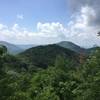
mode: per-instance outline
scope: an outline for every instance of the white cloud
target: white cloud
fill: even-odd
[[[75,35],[69,39],[71,40],[69,41],[72,41],[82,46],[87,47],[85,46],[89,47],[92,46],[96,44],[100,46],[100,38],[96,36],[98,35],[96,34],[99,30],[100,32],[100,26],[95,25],[97,26],[90,25],[90,23],[91,19],[95,19],[96,15],[95,10],[92,8],[88,6],[85,6],[81,8],[80,10],[81,11],[76,14],[77,15],[73,15],[74,17],[72,21],[71,19],[71,21],[68,25],[70,32],[71,33]]]
[[[45,23],[38,22],[37,25],[37,32],[33,32],[29,31],[25,28],[20,27],[20,25],[16,24],[9,28],[8,26],[1,24],[0,25],[0,40],[3,40],[8,41],[13,43],[17,43],[36,44],[45,44],[57,42],[61,41],[65,41],[65,40],[74,42],[75,43],[85,47],[90,47],[96,44],[100,46],[100,38],[96,36],[98,35],[96,33],[99,31],[100,27],[98,26],[94,26],[90,25],[90,23],[91,19],[95,19],[96,14],[94,9],[88,6],[84,6],[86,7],[81,7],[80,12],[73,14],[72,20],[67,24],[67,27],[65,27],[60,23],[59,22]]]
[[[0,30],[5,29],[3,28],[7,28],[7,26],[2,24],[0,24]]]
[[[42,35],[48,37],[46,36],[51,37],[58,37],[59,35],[62,36],[61,39],[64,35],[64,37],[67,36],[68,31],[67,28],[66,28],[61,24],[59,22],[53,23],[55,22],[49,23],[44,23],[44,24],[39,22],[37,25],[37,28],[38,32],[42,34]]]
[[[25,18],[24,17],[22,14],[18,14],[17,17],[17,18],[21,20]]]
[[[0,36],[1,34],[0,40],[2,40],[3,38],[3,40],[15,43],[30,43],[45,44],[57,42],[63,40],[69,35],[67,35],[67,31],[66,27],[65,29],[63,25],[57,22],[58,23],[45,23],[43,24],[39,22],[38,24],[37,22],[37,32],[31,32],[29,31],[25,28],[20,27],[18,24],[14,24],[13,26],[9,28],[7,27],[4,29],[0,30]]]

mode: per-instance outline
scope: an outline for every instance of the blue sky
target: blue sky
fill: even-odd
[[[97,36],[97,34],[100,30],[100,9],[99,4],[100,6],[100,0],[0,0],[0,41],[7,41],[16,44],[49,44],[62,41],[70,41],[75,43],[83,47],[91,47],[94,45],[99,45],[100,47],[100,37]]]
[[[12,25],[14,23],[19,23],[19,24],[27,27],[32,29],[33,31],[33,27],[35,30],[37,22],[58,22],[62,23],[66,25],[66,24],[69,19],[69,13],[67,4],[66,0],[0,0],[0,22],[4,23],[5,24]],[[21,20],[17,19],[17,15],[21,15],[23,16],[23,20]]]

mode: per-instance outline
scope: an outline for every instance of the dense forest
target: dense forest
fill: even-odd
[[[38,47],[33,50],[32,48],[24,52],[17,55],[12,55],[7,52],[7,48],[4,46],[0,46],[0,100],[100,100],[100,48],[95,48],[94,52],[93,52],[89,54],[88,55],[75,53],[74,51],[69,50],[62,47],[59,47],[55,45],[53,46],[47,46],[45,50],[44,47]]]

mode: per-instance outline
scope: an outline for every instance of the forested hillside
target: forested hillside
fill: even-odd
[[[46,53],[43,52],[44,49],[41,49],[41,47],[37,47],[40,49],[35,48],[34,53],[32,48],[29,50],[28,54],[26,53],[25,57],[28,56],[27,60],[28,58],[30,61],[30,57],[36,54],[37,55],[39,54],[42,58],[41,59],[45,56],[45,60],[43,60],[44,62],[50,61],[49,56],[50,58],[56,56],[56,59],[52,59],[54,63],[53,65],[51,64],[47,66],[44,70],[44,65],[43,67],[39,67],[35,65],[32,63],[33,58],[30,63],[29,61],[28,63],[25,59],[19,58],[22,57],[18,55],[14,56],[13,56],[7,53],[7,50],[5,46],[0,46],[0,100],[100,100],[100,48],[96,48],[96,50],[89,55],[89,57],[85,59],[83,63],[76,64],[75,65],[73,60],[77,58],[73,58],[76,57],[76,53],[71,51],[67,49],[60,48],[55,46],[46,48]],[[57,51],[52,51],[57,47]],[[38,61],[38,56],[35,56]],[[45,55],[49,53],[52,55]],[[25,53],[24,51],[23,56],[23,58]],[[66,55],[66,56],[61,55],[63,54]],[[77,57],[79,60],[80,58]],[[47,57],[47,61],[46,60]]]
[[[38,67],[45,68],[46,68],[50,65],[54,65],[54,63],[56,59],[57,56],[62,56],[67,59],[67,60],[72,61],[76,63],[78,63],[79,55],[79,54],[69,49],[64,48],[59,46],[55,44],[50,45],[42,46],[34,47],[29,49],[24,52],[20,53],[19,56],[21,58],[25,58],[23,59],[29,63],[33,63],[32,64]]]

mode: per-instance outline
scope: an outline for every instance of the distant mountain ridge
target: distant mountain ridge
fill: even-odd
[[[17,54],[21,52],[22,51],[24,50],[15,45],[4,41],[0,41],[0,45],[3,45],[7,47],[9,53],[12,54]]]
[[[86,49],[79,46],[71,42],[67,41],[63,41],[56,44],[58,45],[65,48],[69,49],[78,53],[85,53],[86,51]]]
[[[20,45],[9,43],[4,41],[0,41],[0,45],[3,45],[7,47],[9,53],[12,54],[18,54],[25,51],[26,50],[31,48],[40,46],[40,45],[32,44],[18,44]],[[73,51],[77,53],[82,53],[86,54],[90,53],[94,51],[96,47],[94,47],[87,49],[81,47],[71,42],[67,41],[61,41],[63,42],[55,43],[55,44],[59,46]],[[43,46],[48,46],[46,45],[42,45]],[[50,45],[49,43],[48,45]],[[53,45],[53,44],[52,43],[52,45]]]
[[[18,45],[10,43],[4,41],[0,41],[0,45],[3,45],[7,47],[9,53],[12,54],[17,54],[22,52],[32,47],[35,47],[35,45],[30,44],[32,45],[28,44],[30,45]]]
[[[27,45],[23,44],[25,45],[17,45],[18,47],[24,50],[37,46],[33,44],[25,44]]]

